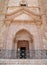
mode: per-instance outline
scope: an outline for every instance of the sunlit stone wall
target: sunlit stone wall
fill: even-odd
[[[5,36],[8,34],[5,32],[9,30],[6,30],[6,26],[3,23],[5,18],[5,15],[8,11],[7,11],[7,6],[19,6],[19,2],[20,0],[10,0],[8,1],[8,0],[0,0],[0,3],[1,3],[1,8],[0,8],[0,28],[1,28],[1,32],[0,32],[0,39],[2,40],[0,41],[0,48],[6,48],[4,47],[5,45],[4,45],[6,43],[3,37],[7,38]],[[38,0],[27,0],[28,6],[39,6],[40,4],[41,12],[42,14],[46,14],[42,17],[42,21],[45,23],[45,21],[47,21],[47,18],[46,17],[47,17],[47,3],[46,2],[47,2],[47,0],[43,0],[43,1],[39,0],[39,3],[38,3]],[[43,37],[44,38],[43,41],[45,45],[47,43],[47,32],[46,32],[46,35],[45,36],[46,36],[46,40],[45,37]],[[44,26],[44,23],[43,25],[42,28],[46,29],[46,31],[47,31],[47,26]],[[43,31],[43,30],[40,30]],[[45,30],[44,30],[45,33]],[[10,10],[9,10],[10,11]],[[43,32],[42,32],[43,33]],[[43,34],[44,35],[44,34]],[[45,47],[45,46],[44,47]]]
[[[8,6],[19,6],[20,5],[20,1],[22,0],[9,0]],[[30,6],[38,6],[38,0],[26,0],[26,1],[29,7]]]

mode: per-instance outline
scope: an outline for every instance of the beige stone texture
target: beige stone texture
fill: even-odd
[[[33,44],[34,45],[33,49],[36,50],[47,50],[47,0],[26,0],[27,6],[20,6],[20,4],[21,0],[0,0],[1,5],[0,16],[0,49],[2,50],[3,49],[8,50],[6,49],[11,50],[13,50],[14,38],[16,42],[15,43],[15,50],[17,50],[17,41],[20,40],[28,40],[29,42],[29,46],[30,48],[28,49],[33,50],[31,49],[32,45]],[[45,60],[35,60],[37,59],[33,60],[35,59],[31,60],[17,60],[19,59],[13,60],[1,60],[0,58],[0,64],[3,65],[47,65],[47,59]],[[33,39],[33,43],[32,42],[31,44],[31,37]]]

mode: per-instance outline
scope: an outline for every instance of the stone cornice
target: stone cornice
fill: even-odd
[[[11,21],[10,20],[4,21],[4,23],[7,27],[8,26],[12,24],[31,24],[29,25],[34,24],[38,26],[42,25],[42,22],[41,21],[33,20],[35,21],[29,20],[14,20],[16,21],[12,20]]]
[[[8,6],[8,8],[12,9],[19,8],[23,8],[21,7],[28,8],[36,8],[40,9],[40,7],[38,6],[25,6],[27,7],[23,6],[22,7],[20,6]]]

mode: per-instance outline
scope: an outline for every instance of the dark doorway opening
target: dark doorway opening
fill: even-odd
[[[26,4],[19,4],[22,6],[26,6]]]
[[[20,50],[20,58],[22,59],[26,59],[26,47],[21,47]]]
[[[26,59],[30,56],[29,51],[29,44],[28,40],[18,40],[17,45],[17,58],[24,59]]]

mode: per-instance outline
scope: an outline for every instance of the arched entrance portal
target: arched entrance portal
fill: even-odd
[[[31,50],[34,50],[33,40],[33,36],[26,30],[23,29],[17,32],[13,41],[14,41],[13,48],[14,49],[16,49],[17,53],[16,52],[17,56],[16,54],[17,58],[29,58],[31,54],[30,53]]]

